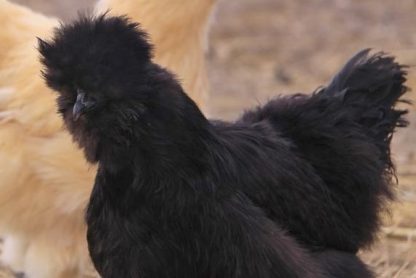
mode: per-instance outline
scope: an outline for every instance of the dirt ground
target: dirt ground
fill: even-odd
[[[245,0],[231,1],[223,0],[219,2],[211,28],[209,48],[207,55],[211,88],[211,115],[231,120],[241,113],[242,109],[261,103],[276,95],[297,92],[310,92],[320,85],[325,84],[340,66],[352,55],[360,49],[369,47],[391,53],[397,56],[400,62],[410,65],[408,86],[415,90],[411,95],[412,100],[416,100],[416,12],[416,0],[381,1],[377,0],[311,0],[307,1],[295,0]],[[394,139],[394,155],[399,176],[398,201],[392,205],[391,213],[385,215],[385,225],[378,242],[372,248],[361,253],[362,258],[378,273],[378,277],[416,278],[416,158],[415,154],[416,136],[416,110],[413,105],[409,118],[411,125],[406,130],[400,131]],[[17,0],[48,14],[58,15],[66,19],[75,14],[77,8],[90,6],[93,1],[69,1]]]

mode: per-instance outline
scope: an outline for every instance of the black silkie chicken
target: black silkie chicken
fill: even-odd
[[[48,85],[58,93],[57,104],[66,126],[91,163],[100,163],[87,212],[89,250],[95,266],[102,277],[137,277],[144,278],[167,277],[243,277],[252,278],[285,277],[372,277],[371,273],[355,255],[357,249],[371,244],[379,225],[379,214],[385,202],[393,197],[391,183],[394,170],[390,157],[390,141],[395,127],[405,126],[404,111],[394,109],[395,105],[406,91],[404,68],[384,53],[370,54],[367,49],[354,56],[334,78],[330,84],[309,95],[298,95],[277,98],[245,114],[234,123],[207,120],[171,73],[151,62],[151,47],[144,32],[124,17],[84,17],[74,23],[61,27],[50,42],[39,40],[39,48],[45,68],[44,74]]]

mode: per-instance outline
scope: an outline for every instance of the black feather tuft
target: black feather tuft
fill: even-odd
[[[146,71],[152,56],[152,48],[147,35],[137,24],[132,22],[125,16],[115,17],[109,17],[105,14],[99,16],[83,15],[77,20],[70,24],[63,25],[55,30],[54,39],[48,42],[38,39],[38,48],[41,55],[41,60],[46,69],[44,75],[49,86],[58,90],[70,84],[81,87],[91,87],[91,90],[97,90],[105,86],[114,87],[132,83],[142,73]]]

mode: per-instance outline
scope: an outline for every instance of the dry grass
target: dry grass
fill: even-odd
[[[231,119],[240,113],[242,109],[266,100],[274,95],[301,91],[308,92],[325,83],[347,58],[360,49],[369,47],[390,52],[397,56],[400,62],[416,66],[416,1],[412,0],[382,1],[376,0],[312,0],[308,1],[294,0],[243,0],[233,1],[221,0],[212,28],[211,41],[208,55],[210,76],[212,88],[211,107],[211,115]],[[383,278],[416,278],[416,158],[415,154],[416,134],[416,113],[414,106],[409,117],[412,124],[408,129],[399,132],[394,140],[394,152],[399,175],[398,200],[392,207],[390,215],[385,215],[385,226],[380,235],[380,239],[372,248],[361,253],[362,258]],[[18,0],[22,2],[29,2],[33,6],[67,18],[74,14],[72,10],[50,1],[34,0]],[[412,66],[409,73],[409,86],[416,88],[416,71]],[[416,89],[410,97],[416,100]],[[0,273],[0,278],[10,276]],[[71,3],[83,2],[79,0]]]

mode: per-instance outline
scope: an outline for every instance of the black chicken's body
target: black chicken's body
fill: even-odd
[[[103,277],[248,277],[371,277],[370,273],[354,254],[358,249],[371,243],[378,228],[378,214],[383,207],[383,202],[392,196],[390,185],[392,172],[389,147],[391,136],[396,126],[404,125],[403,112],[393,108],[405,91],[405,72],[392,58],[383,54],[369,55],[367,50],[357,54],[334,79],[330,85],[312,94],[278,98],[255,110],[246,113],[235,123],[211,122],[205,119],[196,106],[183,92],[179,84],[169,72],[151,63],[148,44],[136,27],[125,19],[101,17],[97,19],[85,19],[59,30],[52,44],[41,42],[40,49],[47,69],[45,75],[49,85],[60,93],[58,103],[67,127],[92,162],[98,161],[99,167],[87,214],[90,254],[97,269]],[[97,102],[78,119],[81,107],[85,108],[91,101]],[[78,40],[76,50],[70,47]]]

